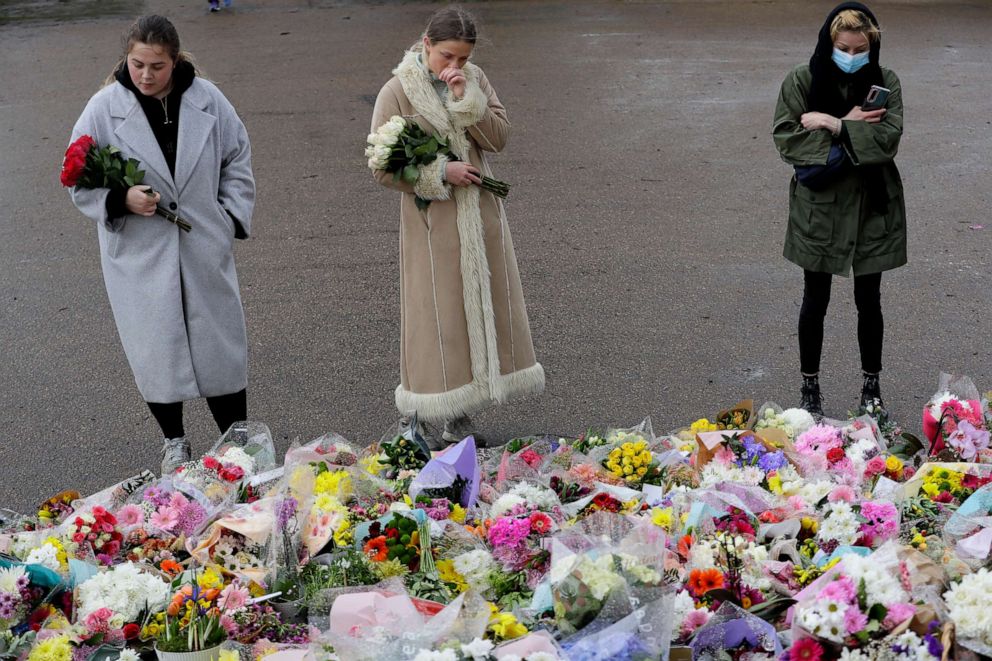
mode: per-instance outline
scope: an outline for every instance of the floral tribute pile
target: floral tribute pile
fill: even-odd
[[[515,439],[501,448],[478,450],[472,438],[435,453],[414,430],[398,427],[365,448],[332,434],[289,448],[280,466],[267,428],[254,422],[236,425],[203,457],[162,478],[147,472],[88,497],[72,492],[55,495],[30,517],[0,509],[0,660],[73,661],[150,658],[243,661],[410,659],[417,661],[518,660],[771,659],[785,661],[970,659],[992,654],[992,411],[969,379],[945,376],[922,412],[922,437],[917,439],[883,416],[815,420],[805,411],[744,402],[666,434],[656,435],[648,419],[634,428],[590,430],[574,438],[539,436]]]

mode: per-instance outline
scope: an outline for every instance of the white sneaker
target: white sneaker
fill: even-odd
[[[185,437],[180,437],[171,439],[164,439],[161,453],[162,457],[161,470],[161,475],[166,476],[171,474],[182,464],[191,460],[191,448],[189,443]]]

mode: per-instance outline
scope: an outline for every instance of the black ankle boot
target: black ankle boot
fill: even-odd
[[[818,375],[809,376],[804,374],[802,376],[803,382],[801,390],[801,401],[799,407],[805,410],[815,417],[820,418],[824,416],[822,405],[822,397],[818,379]]]
[[[879,373],[863,373],[864,377],[860,401],[860,405],[859,409],[861,413],[866,413],[877,419],[887,416],[881,396],[880,390]]]

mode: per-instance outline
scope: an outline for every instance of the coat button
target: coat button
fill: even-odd
[[[170,210],[174,210],[173,211],[177,209],[177,205],[175,202],[171,202],[169,205]]]

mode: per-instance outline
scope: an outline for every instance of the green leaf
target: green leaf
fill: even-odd
[[[403,168],[402,175],[403,180],[410,184],[414,184],[418,181],[420,174],[419,169],[413,165],[408,165]]]
[[[874,604],[868,612],[869,619],[879,622],[883,622],[889,610],[882,604]]]
[[[424,211],[430,206],[430,201],[419,197],[420,196],[415,196],[415,204],[419,211]]]

